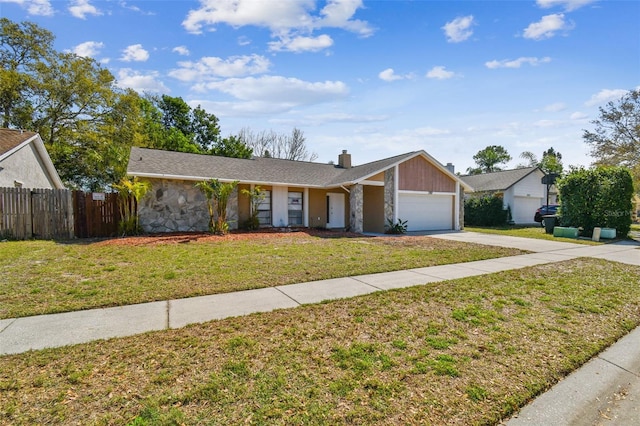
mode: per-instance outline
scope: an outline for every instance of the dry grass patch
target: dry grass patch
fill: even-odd
[[[88,244],[61,244],[49,241],[0,242],[0,274],[4,278],[0,290],[0,318],[6,318],[183,298],[334,278],[485,259],[520,254],[519,250],[453,242],[424,237],[383,237],[325,238],[334,234],[325,231],[320,237],[297,231],[297,233],[233,234],[223,237],[195,235],[126,238]]]
[[[0,423],[9,424],[212,424],[304,424],[315,425],[366,424],[404,425],[411,424],[456,425],[495,424],[640,323],[640,286],[629,284],[638,282],[640,268],[597,260],[577,260],[368,295],[356,298],[206,323],[181,329],[0,358]]]

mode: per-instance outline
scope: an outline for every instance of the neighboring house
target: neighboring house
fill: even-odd
[[[232,230],[239,227],[251,216],[249,198],[240,191],[260,186],[266,197],[258,208],[261,226],[348,229],[355,232],[383,233],[388,222],[407,221],[408,230],[457,230],[463,228],[463,192],[471,188],[424,151],[412,152],[352,167],[350,154],[344,151],[339,156],[337,165],[267,158],[240,159],[156,150],[133,147],[130,154],[127,174],[150,181],[153,187],[139,206],[140,223],[146,232],[166,232],[207,231],[208,213],[204,196],[194,185],[198,181],[217,179],[222,182],[238,181],[239,185],[228,204],[228,216]]]
[[[535,211],[541,206],[547,203],[547,185],[541,183],[545,174],[539,167],[531,167],[481,174],[460,176],[461,179],[474,189],[473,197],[488,194],[501,194],[503,198],[504,208],[510,207],[512,220],[516,224],[530,224],[535,223],[534,219]],[[555,204],[558,196],[554,192],[553,185],[549,192],[549,204]]]
[[[0,187],[14,187],[56,189],[63,189],[64,186],[54,166],[38,133],[25,131],[2,128],[0,132]]]

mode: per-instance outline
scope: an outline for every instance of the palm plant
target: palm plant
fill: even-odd
[[[119,208],[121,219],[119,226],[122,235],[135,235],[141,233],[141,229],[139,223],[137,207],[139,202],[151,188],[151,184],[147,181],[140,181],[138,177],[130,178],[121,178],[119,184],[113,184],[112,187],[117,190],[120,198]]]
[[[229,225],[227,221],[227,210],[228,200],[239,182],[237,181],[223,183],[216,179],[198,182],[194,185],[203,192],[207,200],[209,215],[209,230],[214,233],[219,235],[223,235],[227,233],[229,229]]]

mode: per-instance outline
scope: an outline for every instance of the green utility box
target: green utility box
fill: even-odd
[[[600,238],[612,239],[615,239],[616,237],[616,229],[614,228],[603,228],[601,229]]]
[[[579,232],[578,228],[572,227],[564,227],[556,226],[553,230],[553,236],[555,237],[576,238],[577,240]]]

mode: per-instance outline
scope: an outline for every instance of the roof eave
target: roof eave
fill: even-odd
[[[232,182],[237,181],[243,184],[270,186],[291,186],[313,188],[325,188],[325,185],[315,185],[302,183],[286,182],[275,182],[251,180],[235,179],[223,178],[211,176],[194,176],[178,175],[140,172],[131,171],[127,171],[127,176],[136,176],[141,178],[156,179],[170,179],[192,181],[204,181],[212,179],[216,179],[222,182]]]

